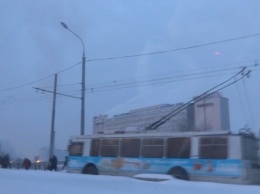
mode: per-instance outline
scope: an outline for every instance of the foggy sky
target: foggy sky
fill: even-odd
[[[65,22],[69,28],[79,35],[85,43],[86,55],[87,60],[93,60],[86,63],[86,126],[85,133],[89,135],[92,131],[92,117],[101,114],[116,114],[126,112],[132,109],[165,103],[187,102],[191,99],[232,76],[243,66],[248,66],[247,70],[252,70],[250,78],[244,80],[221,91],[222,95],[229,99],[231,129],[234,133],[247,124],[257,135],[260,127],[259,115],[260,105],[259,70],[260,36],[256,36],[239,40],[160,54],[109,60],[94,60],[106,58],[140,54],[183,48],[260,33],[260,1],[230,0],[209,1],[203,0],[191,1],[176,0],[150,1],[130,0],[99,0],[95,1],[83,0],[79,1],[59,0],[55,1],[49,0],[42,1],[36,0],[0,0],[0,22],[1,26],[0,35],[0,57],[1,61],[0,82],[0,140],[8,141],[15,151],[16,156],[31,157],[38,155],[39,149],[49,145],[50,137],[52,102],[52,94],[37,92],[33,87],[45,88],[53,91],[54,79],[54,74],[58,73],[58,92],[80,97],[82,45],[76,37],[61,26],[59,22]],[[57,96],[55,130],[56,134],[55,145],[56,149],[66,149],[70,135],[78,135],[80,131],[80,100],[67,97]],[[184,75],[206,72],[211,70],[213,74],[201,74],[200,79],[184,79]],[[180,76],[165,83],[152,84],[151,80]],[[116,84],[118,89],[112,89]],[[130,83],[135,83],[135,85],[126,85]]]

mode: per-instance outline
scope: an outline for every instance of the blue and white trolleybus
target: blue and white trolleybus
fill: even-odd
[[[169,133],[149,132],[122,134],[101,134],[80,136],[72,137],[68,146],[69,158],[67,172],[71,172],[87,174],[117,175],[124,176],[132,176],[145,173],[160,174],[166,174],[171,175],[179,179],[188,180],[217,182],[241,184],[260,184],[260,171],[258,157],[258,140],[253,134],[234,134],[223,132],[197,132]]]

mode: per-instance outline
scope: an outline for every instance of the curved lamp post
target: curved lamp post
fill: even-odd
[[[80,135],[84,135],[85,115],[85,46],[83,41],[78,35],[68,28],[68,27],[65,23],[61,22],[61,24],[64,28],[68,30],[74,35],[81,41],[83,47],[82,64],[82,79],[81,96],[81,114]]]

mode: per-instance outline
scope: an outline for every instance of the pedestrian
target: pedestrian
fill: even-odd
[[[6,154],[2,157],[1,164],[2,168],[8,168],[10,164],[10,159],[8,154]]]
[[[52,171],[52,158],[50,156],[48,164],[47,169],[48,170]]]
[[[53,170],[57,171],[57,159],[55,155],[53,155],[52,160]]]
[[[23,161],[22,167],[24,167],[27,171],[31,166],[31,161],[27,158],[26,157]]]
[[[63,170],[67,167],[68,157],[69,156],[66,156],[63,164],[62,169]]]
[[[55,155],[54,155],[50,158],[49,159],[49,163],[47,169],[51,171],[53,170],[57,171],[57,159]]]

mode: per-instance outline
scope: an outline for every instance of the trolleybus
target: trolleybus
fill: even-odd
[[[198,132],[168,133],[150,132],[123,134],[102,134],[79,136],[72,137],[68,146],[69,158],[67,168],[67,172],[71,172],[98,175],[109,175],[132,176],[145,173],[160,174],[164,174],[171,175],[176,178],[185,180],[202,181],[242,184],[260,184],[260,173],[258,157],[258,140],[254,135],[245,133],[237,134],[223,132]]]

